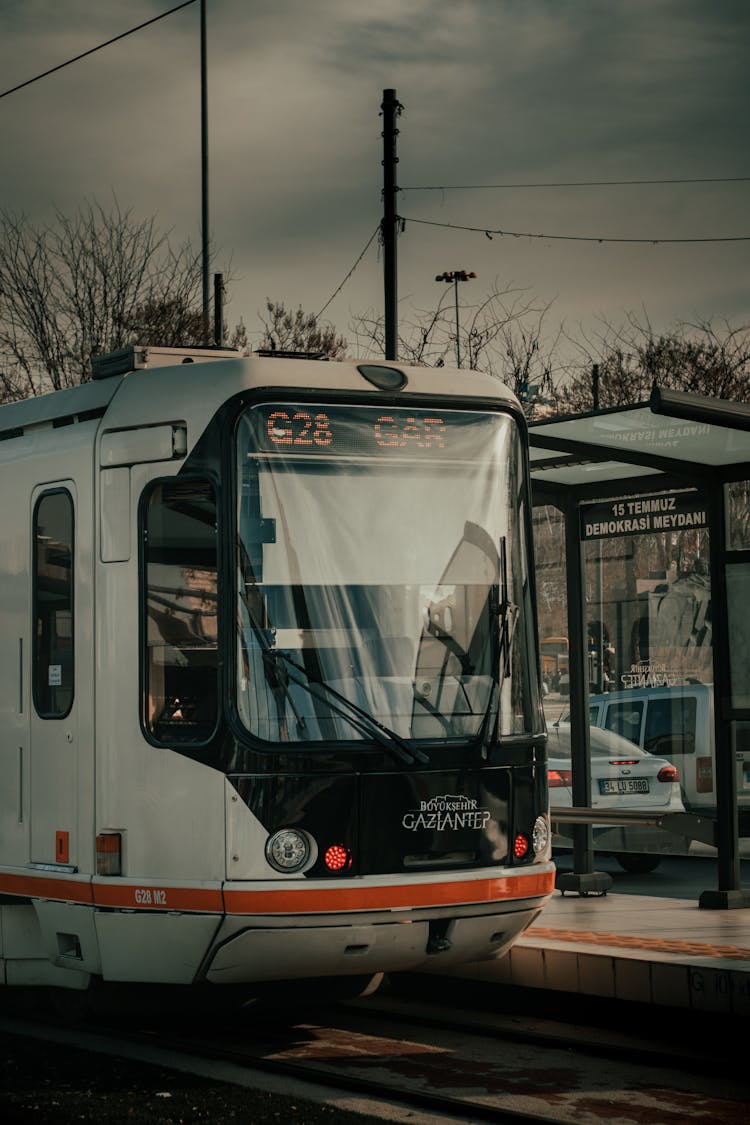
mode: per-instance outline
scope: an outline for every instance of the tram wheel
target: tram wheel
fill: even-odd
[[[620,866],[627,872],[635,874],[644,874],[652,872],[659,866],[661,859],[659,855],[644,853],[618,853],[615,857]]]

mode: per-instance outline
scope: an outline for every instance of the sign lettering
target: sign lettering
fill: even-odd
[[[580,509],[580,537],[582,541],[656,532],[687,530],[707,526],[708,521],[705,495],[697,492],[683,492],[631,498],[615,501],[582,505]]]
[[[463,829],[483,829],[491,818],[490,810],[479,807],[475,799],[456,795],[447,795],[420,801],[419,809],[407,811],[402,818],[402,826],[409,831],[424,829],[434,831],[455,831]]]
[[[134,899],[136,904],[140,906],[149,906],[166,907],[167,903],[167,898],[166,891],[158,888],[141,888],[134,888]]]

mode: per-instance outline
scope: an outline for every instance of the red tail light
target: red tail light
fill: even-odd
[[[513,848],[513,853],[516,859],[521,859],[526,855],[529,849],[529,840],[524,835],[520,834],[515,837]]]
[[[569,787],[572,783],[572,771],[566,770],[548,770],[548,784],[550,788],[561,787]]]
[[[679,771],[677,767],[671,764],[668,764],[660,769],[657,775],[657,780],[661,782],[679,782]]]
[[[342,845],[332,845],[326,851],[324,857],[324,862],[327,868],[331,871],[339,871],[344,870],[350,867],[352,862],[352,858],[350,850]]]
[[[621,759],[619,760],[610,760],[609,764],[613,766],[629,766],[638,764],[638,759]]]

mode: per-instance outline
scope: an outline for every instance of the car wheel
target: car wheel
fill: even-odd
[[[630,873],[639,874],[645,874],[654,871],[659,865],[662,858],[658,855],[643,853],[618,853],[615,857],[617,861],[624,870]]]

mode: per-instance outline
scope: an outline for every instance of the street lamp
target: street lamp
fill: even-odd
[[[461,368],[460,339],[459,338],[460,330],[458,296],[458,282],[476,278],[476,273],[463,270],[457,270],[453,271],[448,271],[436,276],[435,280],[438,282],[442,281],[454,285],[455,312],[456,322],[456,353],[457,367]]]

